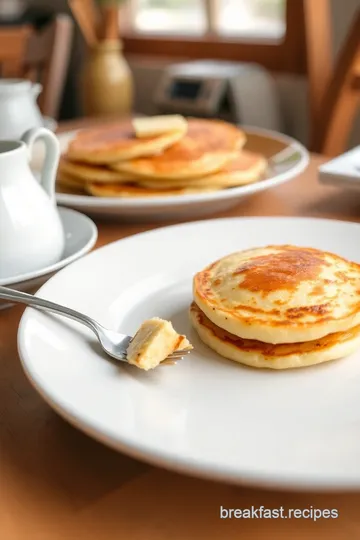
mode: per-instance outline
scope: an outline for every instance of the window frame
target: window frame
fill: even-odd
[[[286,28],[284,37],[278,40],[262,39],[251,39],[223,37],[215,34],[212,30],[213,13],[210,0],[205,0],[210,26],[210,31],[203,36],[196,37],[180,35],[173,36],[163,35],[153,35],[137,32],[125,27],[122,33],[122,37],[124,48],[124,53],[128,55],[144,55],[145,50],[147,56],[182,60],[187,59],[199,59],[206,58],[258,63],[271,71],[285,71],[304,75],[307,69],[306,56],[304,52],[305,35],[304,22],[304,11],[303,0],[287,0],[286,7]]]

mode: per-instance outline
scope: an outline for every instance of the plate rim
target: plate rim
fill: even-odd
[[[89,240],[81,249],[69,256],[51,265],[46,266],[41,269],[34,271],[7,278],[0,279],[0,286],[19,285],[30,280],[37,279],[62,269],[89,252],[94,246],[98,238],[98,230],[96,225],[92,219],[86,215],[78,211],[71,208],[63,207],[58,208],[61,220],[63,222],[63,215],[70,214],[76,215],[77,219],[82,219],[84,223],[86,223],[91,232],[91,236]]]
[[[309,492],[313,491],[322,493],[359,491],[360,483],[359,479],[353,479],[341,481],[326,477],[322,477],[319,481],[310,475],[297,474],[291,473],[291,476],[283,473],[270,474],[261,470],[243,470],[236,472],[230,467],[217,468],[212,464],[204,464],[188,457],[184,460],[178,459],[166,451],[160,452],[150,448],[146,445],[137,445],[122,437],[122,441],[115,440],[105,433],[101,433],[89,423],[81,418],[81,424],[77,417],[63,404],[58,404],[34,379],[25,364],[25,354],[20,351],[20,334],[18,340],[18,347],[21,364],[29,382],[48,406],[73,427],[90,438],[117,452],[122,453],[139,461],[168,471],[187,475],[195,478],[219,482],[224,482],[230,485],[274,490],[279,491],[287,490],[297,492]]]
[[[241,186],[234,187],[228,190],[222,190],[213,192],[188,194],[178,196],[129,198],[93,197],[83,195],[56,193],[57,203],[71,207],[105,210],[110,209],[132,208],[143,209],[167,207],[175,207],[184,205],[191,206],[200,203],[208,203],[232,199],[236,200],[240,197],[257,193],[294,179],[308,167],[310,160],[310,154],[305,145],[288,135],[276,131],[254,126],[243,126],[238,126],[246,132],[256,135],[262,135],[281,142],[286,143],[288,147],[294,148],[294,152],[298,151],[301,157],[298,163],[288,170],[264,181]],[[58,136],[68,137],[71,134],[80,131],[76,129],[59,133]]]
[[[23,344],[26,321],[32,310],[28,306],[22,315],[18,329],[17,338],[17,344],[21,365],[30,383],[49,406],[71,425],[86,435],[112,449],[154,466],[194,477],[233,484],[265,489],[284,490],[303,492],[315,491],[320,492],[337,492],[358,491],[360,486],[360,474],[354,478],[342,480],[327,477],[315,478],[311,475],[279,473],[270,473],[260,470],[237,470],[222,466],[217,468],[211,463],[204,464],[194,459],[180,460],[165,451],[159,451],[142,444],[137,445],[122,436],[121,441],[111,437],[105,430],[100,431],[93,426],[88,421],[78,417],[67,405],[65,400],[54,399],[41,385],[34,377],[27,365],[27,352]],[[160,234],[162,230],[176,229],[213,222],[258,221],[279,221],[284,222],[293,221],[302,222],[307,221],[327,223],[336,223],[350,225],[360,230],[360,222],[341,220],[334,218],[306,217],[298,216],[247,216],[230,217],[200,220],[160,227],[147,231],[140,232],[111,242],[86,255],[82,260],[96,256],[111,245],[132,241],[135,237]],[[42,294],[43,289],[51,285],[53,279],[68,268],[64,268],[52,277],[37,291],[36,296]],[[76,265],[79,261],[75,261],[72,266]]]

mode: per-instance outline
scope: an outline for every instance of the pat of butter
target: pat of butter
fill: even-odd
[[[133,120],[133,126],[137,137],[140,138],[152,137],[166,133],[177,131],[181,131],[185,133],[187,129],[187,121],[182,115],[165,115],[163,116],[157,116],[146,118],[138,118]]]
[[[147,371],[156,367],[168,357],[172,353],[177,350],[190,350],[193,348],[186,337],[177,333],[170,322],[157,318],[153,318],[144,322],[136,333],[127,350],[127,358],[129,363]]]

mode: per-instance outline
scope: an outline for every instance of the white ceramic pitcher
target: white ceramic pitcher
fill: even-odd
[[[37,103],[38,97],[42,90],[42,86],[36,82],[34,85],[31,81],[12,79],[0,79],[0,140],[20,139],[23,133],[30,129],[37,127],[43,127],[44,121]]]
[[[45,128],[35,128],[26,132],[21,141],[0,141],[0,278],[6,278],[16,276],[41,269],[60,260],[63,253],[65,242],[64,232],[55,200],[55,186],[56,174],[60,156],[59,142],[54,134]],[[41,175],[41,184],[36,180],[29,167],[33,144],[39,138],[44,140],[46,151],[45,159]]]

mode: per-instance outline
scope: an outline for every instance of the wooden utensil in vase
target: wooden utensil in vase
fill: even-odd
[[[119,40],[119,10],[117,6],[111,5],[105,5],[102,7],[103,19],[103,29],[102,27],[103,33],[102,38],[105,40]]]
[[[97,19],[95,7],[92,0],[69,0],[69,6],[73,14],[73,15],[79,26],[82,34],[88,47],[95,47],[98,43],[98,30],[99,22]]]

